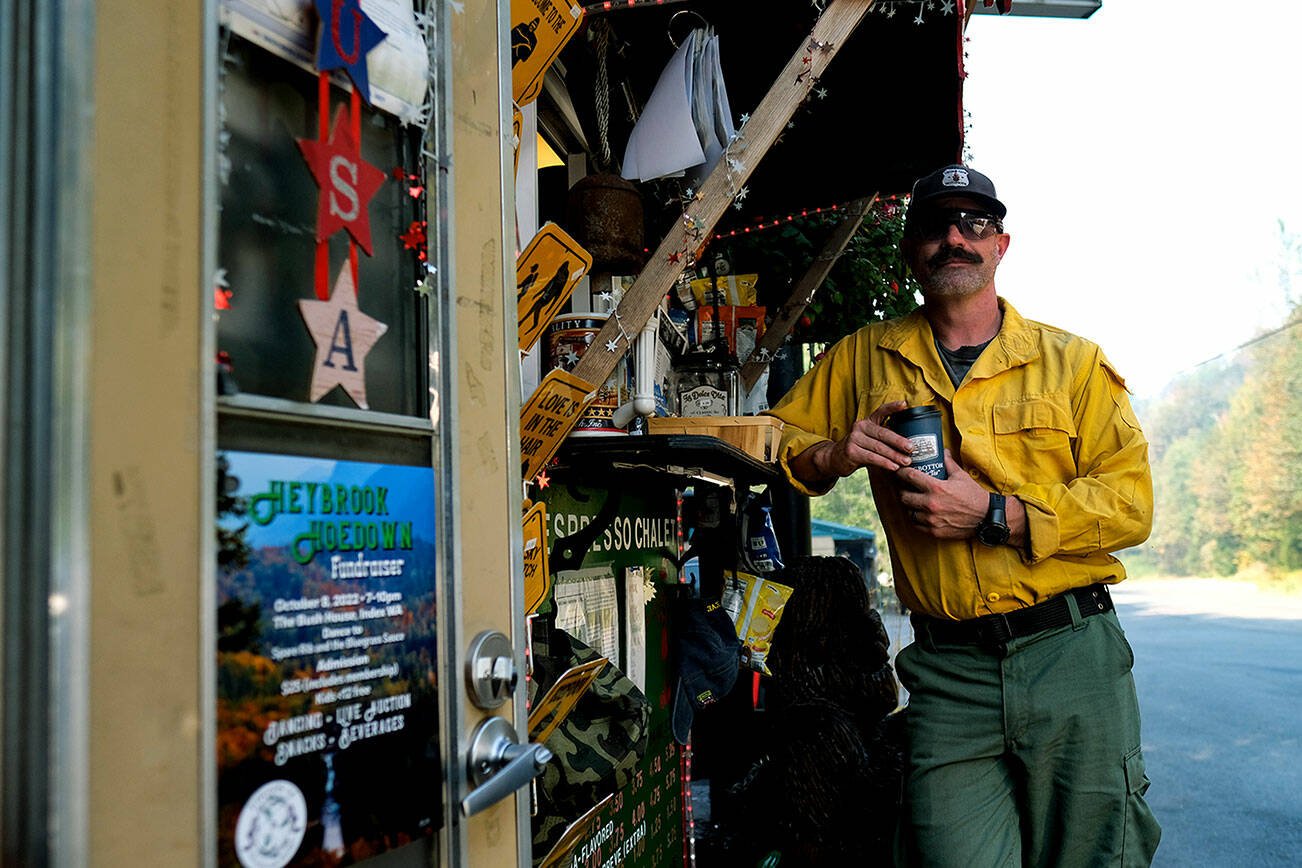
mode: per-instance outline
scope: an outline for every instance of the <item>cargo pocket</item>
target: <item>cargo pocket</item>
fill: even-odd
[[[1124,835],[1120,865],[1124,868],[1149,868],[1161,836],[1161,829],[1143,797],[1151,783],[1146,774],[1141,748],[1137,747],[1124,757],[1124,770],[1127,789]]]

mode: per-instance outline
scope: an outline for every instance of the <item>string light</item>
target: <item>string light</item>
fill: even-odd
[[[769,217],[759,218],[751,225],[714,233],[710,239],[733,237],[775,228],[785,223],[790,223],[802,219],[827,213],[839,212],[845,209],[849,203],[845,202],[811,208],[804,208],[781,217],[773,218]],[[879,198],[878,203],[902,203],[907,200],[907,196],[888,195]]]
[[[584,15],[589,15],[637,7],[670,5],[688,2],[688,0],[604,0],[604,2],[592,3],[583,7]]]

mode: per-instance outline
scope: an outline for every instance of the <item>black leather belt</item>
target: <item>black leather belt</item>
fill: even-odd
[[[1073,623],[1067,597],[1069,593],[1076,598],[1081,617],[1086,617],[1112,610],[1114,606],[1106,584],[1098,583],[1089,586],[1070,590],[1035,605],[1003,614],[994,614],[961,621],[944,620],[918,614],[910,616],[915,628],[922,627],[929,632],[933,642],[952,644],[1002,644],[1013,638],[1023,637]]]

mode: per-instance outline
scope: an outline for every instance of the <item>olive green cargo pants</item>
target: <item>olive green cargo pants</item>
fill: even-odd
[[[1140,748],[1140,719],[1131,669],[1134,655],[1113,611],[1082,618],[1072,600],[1073,624],[992,646],[938,644],[920,624],[914,643],[902,650],[895,662],[901,682],[910,692],[907,720],[909,746],[897,856],[898,865],[968,868],[1111,866],[1149,866],[1161,832],[1143,797],[1149,785]]]

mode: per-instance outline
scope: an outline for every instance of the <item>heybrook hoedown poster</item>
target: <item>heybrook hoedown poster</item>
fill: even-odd
[[[222,454],[218,505],[217,662],[219,865],[259,868],[351,863],[431,836],[441,818],[436,683],[436,502],[433,469],[240,452]]]

